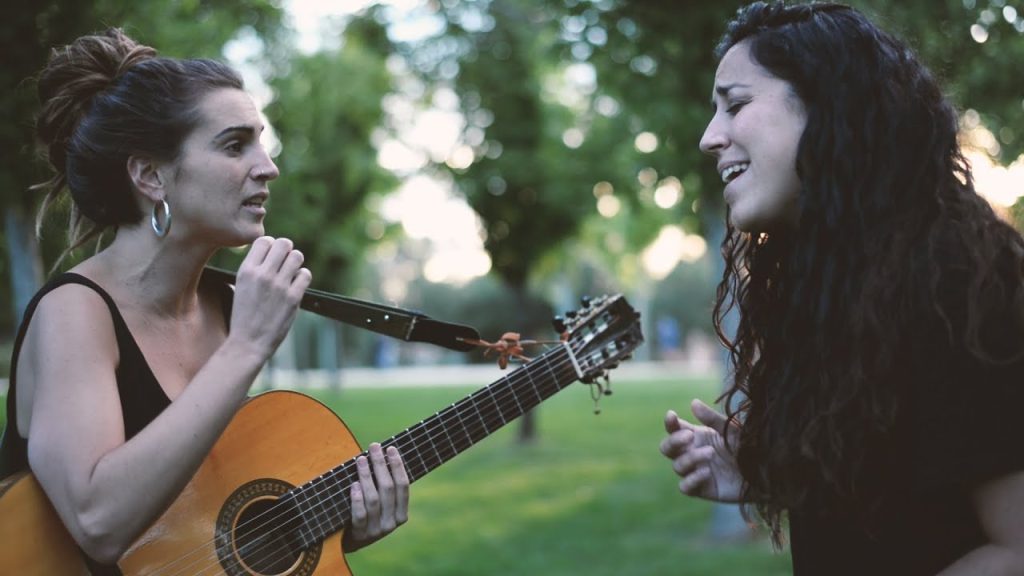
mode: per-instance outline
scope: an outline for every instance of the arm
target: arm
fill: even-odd
[[[1016,472],[987,482],[975,489],[972,495],[975,509],[982,526],[989,540],[987,544],[972,551],[941,572],[940,576],[954,576],[965,575],[978,576],[1024,575],[1024,472]]]
[[[31,388],[31,406],[28,432],[30,465],[73,537],[89,555],[102,562],[113,562],[181,491],[236,411],[257,373],[287,332],[310,276],[301,266],[302,254],[292,250],[290,241],[261,238],[255,242],[240,271],[230,334],[170,406],[130,441],[125,442],[115,372],[118,360],[116,341],[107,310],[96,294],[79,288],[54,290],[39,307],[22,352],[33,376],[22,383]]]
[[[695,425],[678,417],[674,411],[669,411],[665,418],[665,428],[669,435],[661,442],[660,451],[673,462],[673,471],[683,479],[679,482],[679,490],[686,495],[722,502],[740,502],[742,482],[734,456],[725,443],[723,434],[729,434],[730,445],[735,446],[739,430],[734,426],[726,432],[727,422],[725,415],[715,411],[699,400],[694,400],[691,404],[692,413],[702,425]]]

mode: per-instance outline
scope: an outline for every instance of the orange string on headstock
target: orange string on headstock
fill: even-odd
[[[520,334],[515,332],[505,332],[498,341],[492,343],[481,339],[465,339],[467,343],[486,348],[484,355],[488,356],[492,351],[498,353],[497,364],[502,369],[507,368],[510,359],[514,358],[527,362],[532,359],[524,355],[524,346],[547,344],[557,344],[567,339],[569,333],[562,333],[560,341],[525,340],[521,340]]]

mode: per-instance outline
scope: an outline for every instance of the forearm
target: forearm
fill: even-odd
[[[1024,575],[1024,551],[994,544],[988,544],[970,552],[942,571],[938,576],[1009,576]]]
[[[78,542],[89,554],[102,561],[110,561],[119,557],[147,526],[152,523],[183,489],[223,431],[241,403],[265,359],[241,346],[237,346],[229,341],[224,343],[195,376],[179,397],[151,423],[130,440],[103,455],[87,475],[69,483],[70,501],[75,502],[72,517],[64,519]]]

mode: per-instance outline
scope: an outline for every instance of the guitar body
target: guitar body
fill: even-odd
[[[30,576],[88,576],[88,572],[76,544],[68,533],[41,487],[30,473],[23,472],[5,479],[0,486],[0,574],[16,574]]]
[[[342,552],[340,531],[313,548],[296,556],[246,557],[235,540],[233,527],[255,517],[281,493],[304,483],[330,467],[360,453],[360,448],[348,428],[334,413],[314,399],[296,392],[274,391],[250,398],[240,409],[188,485],[167,511],[136,541],[118,563],[125,576],[157,574],[225,574],[229,576],[281,575],[290,576],[352,575]],[[0,561],[0,574],[35,574],[48,576],[86,574],[77,548],[34,478],[29,473],[9,480],[12,486],[0,493],[0,542],[5,550]]]

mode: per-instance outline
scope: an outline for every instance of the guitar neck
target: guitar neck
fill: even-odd
[[[383,449],[394,445],[401,454],[411,482],[418,480],[577,380],[579,376],[574,358],[566,346],[558,346],[499,380],[479,390],[415,425],[381,443]],[[294,534],[301,546],[305,548],[342,529],[350,517],[349,488],[358,478],[354,458],[302,486],[294,489],[281,499],[293,508],[298,520]]]

